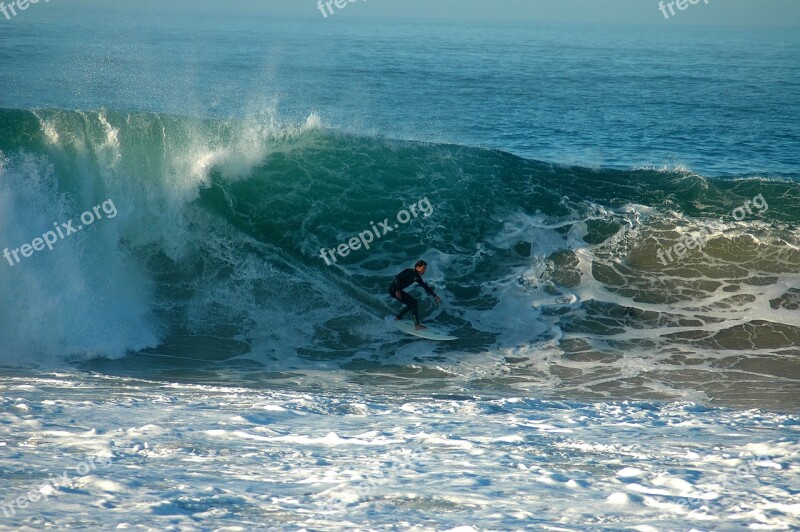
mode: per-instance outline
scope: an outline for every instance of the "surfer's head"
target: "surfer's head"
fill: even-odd
[[[418,260],[415,265],[415,270],[422,276],[425,272],[427,267],[427,263],[423,260]]]

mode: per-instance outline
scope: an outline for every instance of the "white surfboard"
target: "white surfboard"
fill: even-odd
[[[426,326],[427,329],[417,330],[414,323],[410,320],[396,320],[395,316],[386,316],[385,321],[392,326],[405,333],[430,340],[442,341],[455,340],[456,338],[429,326]]]

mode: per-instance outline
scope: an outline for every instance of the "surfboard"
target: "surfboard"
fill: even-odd
[[[410,320],[396,320],[394,316],[386,316],[385,321],[390,325],[407,334],[413,335],[422,338],[438,341],[444,341],[455,340],[456,338],[434,328],[426,325],[426,329],[420,330],[416,330],[414,323]]]

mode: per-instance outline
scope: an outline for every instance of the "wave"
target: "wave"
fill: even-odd
[[[720,178],[699,176],[686,169],[592,169],[543,163],[494,150],[349,135],[323,128],[315,115],[299,125],[281,123],[269,115],[243,119],[209,120],[159,114],[106,111],[0,110],[0,249],[18,249],[51,228],[111,199],[119,213],[17,263],[0,262],[0,363],[7,366],[34,365],[61,360],[127,359],[150,365],[199,369],[210,364],[282,370],[305,362],[366,360],[405,363],[417,356],[418,343],[406,344],[382,328],[382,315],[397,310],[384,294],[390,277],[422,256],[430,263],[428,278],[447,302],[442,308],[423,305],[428,318],[451,327],[460,340],[437,353],[463,352],[484,364],[514,365],[510,376],[563,387],[578,379],[587,394],[621,385],[635,395],[638,377],[672,371],[669,387],[649,391],[674,396],[680,371],[693,365],[695,380],[720,367],[769,375],[774,388],[796,388],[800,335],[800,217],[796,176]],[[430,216],[417,216],[329,265],[319,250],[333,249],[425,198],[431,208]],[[617,371],[608,380],[599,373],[613,366]],[[685,388],[707,392],[708,386],[696,383]]]

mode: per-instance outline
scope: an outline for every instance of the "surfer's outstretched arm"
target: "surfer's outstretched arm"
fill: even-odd
[[[427,283],[425,283],[421,276],[417,275],[416,281],[425,291],[428,294],[432,297],[438,302],[441,302],[441,299]]]

